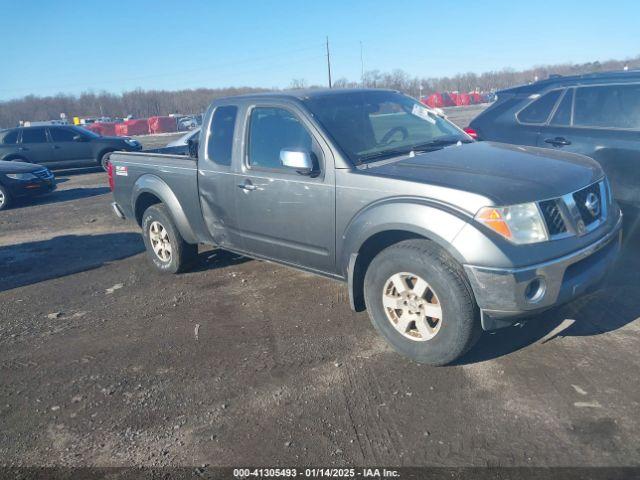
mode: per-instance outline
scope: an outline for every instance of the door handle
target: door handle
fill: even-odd
[[[26,151],[29,149],[25,147],[20,147],[19,146],[18,151]]]
[[[61,147],[57,145],[55,145],[54,144],[53,149],[60,149]]]
[[[236,185],[240,188],[246,191],[253,191],[257,190],[257,187],[254,185],[250,183],[244,183]]]
[[[544,140],[545,143],[551,144],[555,146],[564,146],[571,145],[571,142],[562,137],[557,137],[553,138],[549,138]]]

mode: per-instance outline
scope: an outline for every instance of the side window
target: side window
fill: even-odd
[[[555,90],[545,94],[536,100],[521,111],[517,115],[518,120],[523,123],[541,124],[546,122],[562,91],[560,90]]]
[[[550,125],[561,126],[569,126],[571,122],[571,114],[573,99],[573,95],[574,89],[569,87],[566,92],[557,108],[551,121],[550,120]]]
[[[207,149],[207,157],[218,165],[231,165],[234,131],[237,113],[237,106],[222,106],[216,108],[213,115],[210,127]]]
[[[22,143],[46,143],[47,141],[45,128],[40,128],[34,127],[36,128],[30,127],[32,128],[27,128],[23,129],[22,134]]]
[[[70,129],[62,128],[49,128],[49,132],[54,142],[72,142],[74,137],[79,134]]]
[[[6,132],[0,133],[0,135],[1,143],[5,145],[13,144],[17,143],[18,138],[19,130],[12,130]]]
[[[640,85],[612,85],[610,86],[584,87],[577,88],[575,101],[574,126],[640,129]]]
[[[273,169],[283,169],[280,159],[280,153],[281,149],[287,149],[312,151],[313,145],[312,137],[301,122],[290,112],[281,108],[256,107],[251,112],[249,127],[249,149],[248,162],[250,166]]]

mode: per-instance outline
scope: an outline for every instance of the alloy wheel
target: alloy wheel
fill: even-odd
[[[394,328],[406,338],[416,341],[427,341],[435,337],[440,330],[443,320],[443,315],[440,302],[435,292],[429,284],[418,275],[406,272],[393,274],[385,283],[382,294],[382,301],[387,318]]]
[[[166,263],[171,261],[172,247],[168,233],[164,226],[159,221],[153,221],[149,228],[149,237],[153,251],[160,260]]]

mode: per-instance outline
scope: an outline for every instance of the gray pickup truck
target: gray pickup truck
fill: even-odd
[[[367,310],[375,328],[396,350],[418,362],[440,365],[450,363],[468,351],[483,331],[508,326],[545,309],[573,299],[598,285],[619,252],[622,217],[601,167],[587,157],[534,148],[473,141],[462,130],[408,96],[385,90],[315,90],[289,93],[257,94],[215,100],[207,111],[199,141],[190,144],[191,155],[112,153],[109,164],[110,182],[115,198],[115,214],[140,224],[150,260],[159,270],[175,273],[186,269],[196,256],[198,244],[208,244],[251,257],[277,262],[347,283],[353,309]]]

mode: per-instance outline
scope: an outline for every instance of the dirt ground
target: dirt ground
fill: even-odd
[[[212,250],[201,251],[195,271],[177,276],[164,276],[154,271],[146,259],[137,226],[120,221],[110,212],[106,174],[94,169],[58,172],[59,190],[47,197],[0,214],[0,460],[6,465],[126,466],[131,465],[260,465],[601,466],[640,465],[640,353],[640,229],[627,235],[621,258],[602,291],[533,318],[523,328],[512,328],[485,335],[477,347],[455,366],[436,368],[417,365],[392,352],[375,333],[365,313],[355,314],[349,309],[346,286],[279,266]],[[640,221],[629,217],[626,227],[631,231]]]

